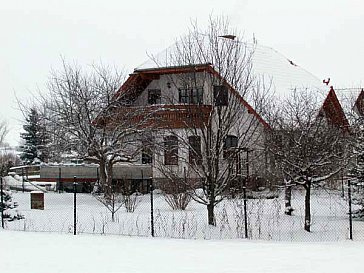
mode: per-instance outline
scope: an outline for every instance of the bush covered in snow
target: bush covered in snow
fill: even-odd
[[[8,221],[10,221],[22,219],[24,218],[16,209],[18,205],[16,201],[15,203],[12,198],[11,192],[5,190],[1,192],[3,202],[0,202],[0,212],[3,212],[3,217]]]

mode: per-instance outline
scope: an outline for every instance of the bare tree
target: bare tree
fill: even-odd
[[[0,152],[0,175],[2,176],[7,175],[10,170],[10,168],[21,165],[22,162],[18,155],[11,150],[7,150],[5,149]]]
[[[318,95],[313,91],[306,89],[293,91],[291,96],[286,99],[279,107],[279,113],[278,117],[272,125],[274,130],[271,131],[269,146],[270,151],[274,154],[278,168],[282,172],[286,190],[286,213],[292,209],[290,204],[291,188],[295,184],[303,187],[305,191],[305,214],[304,229],[309,232],[311,228],[311,213],[310,200],[312,187],[321,185],[341,171],[347,162],[345,153],[347,144],[346,140],[349,133],[346,120],[334,119],[328,114],[333,114],[332,111],[327,111],[318,99]]]
[[[182,178],[178,176],[170,171],[164,172],[163,175],[168,178],[165,182],[160,185],[161,190],[163,191],[163,195],[165,200],[170,207],[174,210],[185,210],[190,202],[191,200],[191,185],[190,178],[186,174],[186,170],[184,170],[184,177]],[[159,169],[163,172],[163,167]]]
[[[8,129],[8,125],[7,125],[6,121],[1,121],[0,124],[0,146],[3,146],[5,141],[5,138],[9,131]]]
[[[9,147],[7,143],[5,143],[5,138],[8,132],[8,128],[7,124],[4,120],[3,122],[0,122],[0,149],[1,147],[0,154],[0,176],[2,176],[7,175],[7,174],[10,170],[10,168],[16,166],[16,165],[20,165],[21,161],[18,155]]]
[[[357,121],[354,128],[352,127],[353,131],[354,129],[353,136],[353,145],[352,154],[355,159],[351,162],[348,174],[351,180],[351,184],[353,188],[353,192],[352,197],[353,203],[359,207],[353,211],[353,218],[359,218],[364,219],[364,200],[363,195],[364,183],[364,128],[363,117],[359,117]]]
[[[141,202],[140,195],[140,194],[137,190],[137,185],[130,180],[124,178],[121,182],[121,188],[120,188],[122,195],[124,206],[127,212],[132,213],[133,213],[140,203]]]
[[[183,167],[177,170],[172,165],[186,166],[189,176],[194,183],[190,188],[192,198],[207,207],[209,225],[215,225],[214,208],[225,198],[227,189],[234,183],[242,184],[248,180],[246,170],[257,171],[258,165],[253,163],[264,162],[263,147],[263,132],[270,127],[258,113],[263,109],[269,95],[268,88],[263,90],[264,85],[262,80],[252,74],[252,58],[254,51],[254,45],[246,43],[230,26],[228,20],[221,18],[211,18],[209,26],[206,31],[201,30],[195,23],[189,34],[176,43],[175,47],[169,49],[166,62],[157,65],[184,68],[186,72],[170,76],[170,83],[178,89],[179,95],[169,98],[170,103],[185,106],[178,106],[181,112],[187,113],[180,130],[171,129],[165,131],[165,136],[160,143],[162,153],[156,165],[164,174],[169,172],[182,178]]]
[[[129,98],[119,94],[116,98],[116,93],[120,88],[123,78],[122,73],[108,67],[92,65],[89,70],[84,70],[76,65],[70,65],[63,61],[62,70],[52,71],[47,90],[42,95],[40,102],[45,118],[50,126],[50,132],[54,146],[61,147],[62,152],[76,152],[80,158],[99,164],[100,183],[104,191],[111,191],[113,165],[119,162],[132,162],[139,149],[134,145],[139,127],[147,120],[138,118],[142,110],[128,108],[130,103]]]
[[[115,215],[125,203],[124,199],[119,187],[118,188],[118,184],[114,184],[108,189],[107,193],[98,193],[94,194],[94,197],[108,209],[111,214],[111,219],[113,223],[115,220]]]

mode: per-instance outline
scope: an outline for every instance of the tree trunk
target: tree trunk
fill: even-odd
[[[310,202],[311,186],[311,182],[307,182],[307,183],[305,186],[305,191],[306,189],[305,196],[305,217],[304,230],[310,232],[311,224],[311,217]]]
[[[285,214],[288,215],[292,215],[293,209],[291,205],[292,191],[292,186],[290,185],[286,185],[289,183],[287,182],[286,181],[285,190]]]
[[[112,186],[113,172],[113,164],[111,162],[107,162],[106,166],[105,170],[106,168],[106,184],[110,186],[110,187]]]
[[[111,214],[112,218],[112,222],[116,221],[115,220],[115,216],[114,218],[115,214],[115,195],[112,195],[111,201],[112,203],[112,208],[111,212],[112,216]]]
[[[105,167],[106,181],[105,179],[104,191],[107,195],[112,196],[110,195],[114,194],[114,190],[112,182],[113,172],[113,166],[111,162],[106,162]]]
[[[99,184],[102,190],[103,190],[104,186],[106,183],[106,174],[105,163],[103,159],[100,159],[99,164]]]
[[[208,224],[211,225],[215,226],[216,224],[214,214],[214,205],[215,204],[211,203],[207,205],[208,217]]]

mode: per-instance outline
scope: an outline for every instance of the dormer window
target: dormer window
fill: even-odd
[[[161,104],[161,90],[159,89],[149,89],[148,92],[148,104],[152,105],[157,104]]]
[[[193,104],[203,104],[203,89],[202,87],[199,87],[195,88],[179,88],[179,101],[180,103]]]

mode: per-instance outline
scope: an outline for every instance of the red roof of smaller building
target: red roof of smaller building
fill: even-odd
[[[320,111],[323,111],[326,118],[333,124],[338,126],[346,131],[349,131],[349,123],[340,104],[333,87],[331,86],[328,94],[325,100],[324,101]]]

